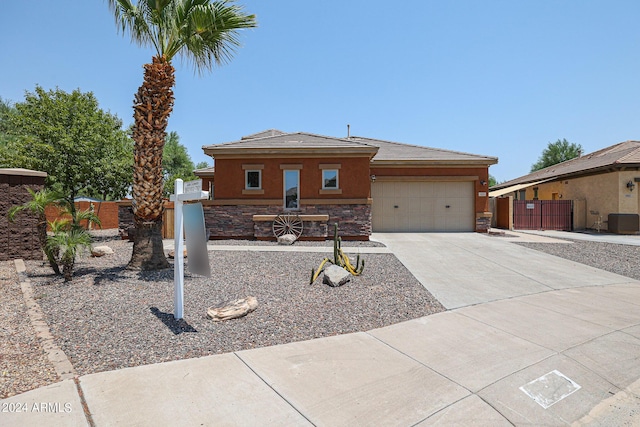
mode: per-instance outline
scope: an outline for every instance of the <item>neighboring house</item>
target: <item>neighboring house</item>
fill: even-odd
[[[595,228],[607,229],[607,222],[610,214],[623,214],[636,218],[640,210],[640,199],[638,195],[638,184],[640,184],[640,141],[626,141],[577,158],[566,161],[492,187],[490,197],[503,197],[510,196],[516,200],[573,200],[573,229]]]
[[[211,200],[203,202],[206,225],[212,238],[273,238],[272,224],[276,214],[298,214],[304,223],[303,239],[325,239],[331,232],[331,225],[338,222],[340,233],[344,238],[367,240],[371,232],[416,231],[487,231],[490,221],[488,210],[488,167],[496,163],[498,158],[358,137],[337,138],[306,133],[287,133],[276,130],[268,130],[237,141],[203,147],[204,152],[214,159],[215,167],[194,171],[203,181],[203,189],[211,191]]]

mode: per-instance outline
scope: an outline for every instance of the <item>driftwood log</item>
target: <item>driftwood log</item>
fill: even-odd
[[[258,305],[257,298],[250,296],[245,298],[229,301],[217,307],[210,307],[207,311],[207,317],[215,321],[222,321],[242,317],[256,309]]]

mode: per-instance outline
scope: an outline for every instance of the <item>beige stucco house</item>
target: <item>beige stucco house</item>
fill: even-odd
[[[511,197],[515,200],[573,200],[573,229],[598,228],[605,230],[609,228],[610,215],[622,214],[626,217],[634,218],[637,224],[640,207],[640,141],[626,141],[532,173],[497,185],[490,189],[489,197]]]

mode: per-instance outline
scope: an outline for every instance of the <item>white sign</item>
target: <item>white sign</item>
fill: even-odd
[[[202,179],[199,179],[191,181],[185,182],[184,181],[183,186],[184,186],[183,193],[193,193],[202,191]]]
[[[174,248],[175,252],[174,263],[174,318],[178,320],[183,318],[184,300],[184,226],[183,212],[184,201],[202,200],[208,198],[208,192],[197,190],[186,193],[182,179],[176,179],[175,184],[175,193],[171,196],[170,200],[174,201]],[[204,240],[204,227],[202,232]],[[198,182],[192,181],[188,183]],[[207,260],[207,268],[208,266],[208,258]],[[199,180],[201,187],[201,180]]]
[[[535,204],[531,203],[527,203],[526,205],[526,209],[535,209]]]
[[[478,196],[481,197],[486,197],[487,195],[487,193],[485,192],[478,192]]]

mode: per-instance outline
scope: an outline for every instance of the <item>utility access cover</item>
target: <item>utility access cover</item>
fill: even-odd
[[[532,381],[525,385],[519,388],[541,406],[546,409],[580,389],[582,387],[572,380],[556,370],[554,370]]]

